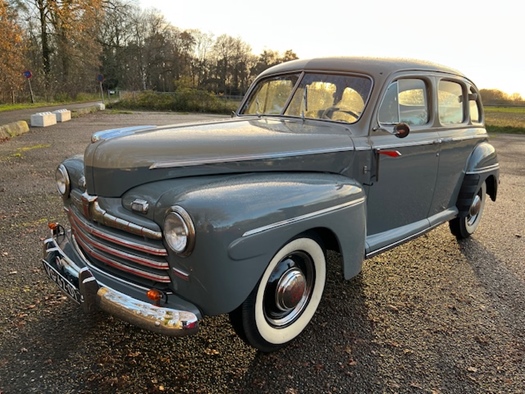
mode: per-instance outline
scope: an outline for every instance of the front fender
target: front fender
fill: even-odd
[[[196,238],[194,252],[186,258],[174,256],[171,261],[178,269],[188,273],[188,280],[177,280],[175,291],[200,307],[204,314],[212,315],[230,312],[243,302],[256,285],[274,254],[292,238],[306,231],[320,228],[330,230],[338,238],[345,260],[345,276],[352,276],[359,272],[364,254],[365,224],[364,192],[358,183],[340,175],[311,173],[259,173],[202,179],[181,192],[181,179],[176,189],[167,192],[159,199],[156,222],[162,223],[162,217],[174,204],[183,207],[191,216],[195,226]]]

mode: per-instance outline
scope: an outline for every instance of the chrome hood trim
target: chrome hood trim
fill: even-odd
[[[137,126],[131,127],[121,128],[106,130],[98,132],[92,134],[91,140],[92,144],[102,140],[108,140],[110,139],[134,134],[136,132],[141,131],[152,130],[157,127],[153,125],[147,125],[145,126]]]
[[[329,148],[305,150],[263,154],[257,155],[243,156],[241,155],[237,156],[223,157],[209,158],[205,160],[192,159],[184,160],[176,160],[154,163],[148,168],[152,169],[186,167],[197,166],[211,164],[227,163],[271,159],[280,159],[290,157],[304,156],[311,155],[331,153],[342,152],[352,150],[347,147],[335,147],[333,148]]]

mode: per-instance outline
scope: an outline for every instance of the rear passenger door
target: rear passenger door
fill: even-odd
[[[437,81],[437,103],[439,128],[438,126],[440,153],[439,168],[434,199],[430,212],[431,216],[449,209],[454,209],[465,172],[466,165],[469,157],[474,148],[478,143],[486,138],[486,133],[482,123],[483,110],[479,93],[473,85],[460,79],[442,78]]]

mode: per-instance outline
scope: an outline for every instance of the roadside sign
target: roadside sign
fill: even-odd
[[[25,70],[23,73],[23,74],[26,79],[28,83],[29,88],[31,97],[31,103],[34,103],[35,101],[33,92],[31,84],[32,72],[29,70]]]

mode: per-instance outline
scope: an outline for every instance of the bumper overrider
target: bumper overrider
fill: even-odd
[[[99,274],[96,279],[85,259],[75,250],[71,236],[61,225],[52,231],[52,236],[44,241],[42,264],[47,275],[66,295],[82,306],[85,312],[90,312],[100,309],[115,317],[147,330],[170,336],[183,336],[196,333],[198,329],[198,318],[197,313],[181,308],[158,306],[116,290],[100,281]],[[170,295],[170,300],[176,299],[176,295]],[[129,293],[138,291],[135,289]]]

